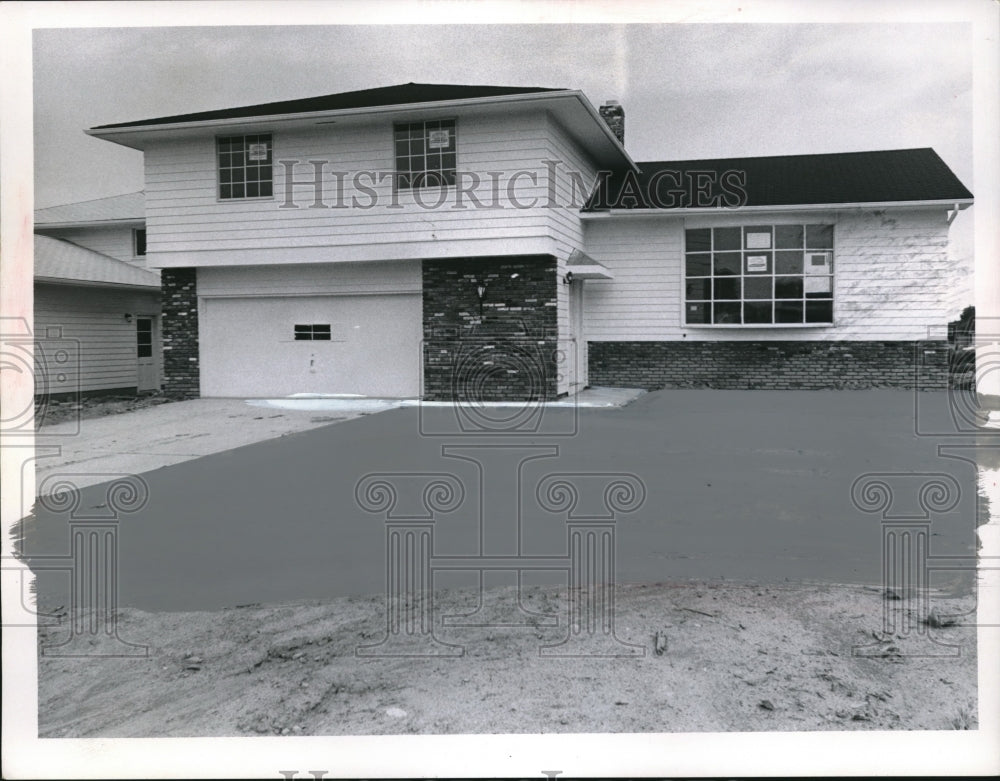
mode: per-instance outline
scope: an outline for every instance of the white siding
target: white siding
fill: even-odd
[[[403,261],[333,265],[314,264],[306,265],[300,264],[276,266],[250,266],[239,268],[206,267],[198,270],[197,288],[199,297],[314,295],[337,294],[407,293],[421,291],[421,266],[419,261]]]
[[[612,281],[587,281],[585,328],[590,341],[728,340],[894,340],[939,339],[946,338],[947,304],[955,278],[947,256],[948,228],[944,209],[918,209],[817,214],[806,213],[748,217],[676,218],[613,218],[592,220],[586,224],[586,252],[616,272]],[[771,224],[779,222],[831,222],[835,224],[834,279],[835,325],[822,327],[720,328],[685,327],[682,322],[684,228],[723,225]]]
[[[493,204],[494,198],[487,172],[501,171],[499,208],[476,208],[469,193],[461,195],[463,208],[458,208],[456,187],[449,191],[443,206],[424,209],[407,190],[398,194],[398,206],[393,206],[391,180],[370,185],[379,199],[373,208],[362,208],[372,199],[351,183],[354,171],[393,172],[394,162],[391,121],[348,127],[328,126],[309,131],[273,132],[274,199],[217,200],[214,137],[161,143],[146,150],[146,209],[150,264],[159,267],[324,262],[520,252],[552,252],[554,236],[550,209],[546,208],[547,180],[544,160],[552,156],[548,115],[538,111],[495,116],[460,115],[457,119],[458,169],[482,176],[481,186],[470,191],[482,204]],[[311,209],[316,191],[311,184],[294,185],[292,203],[300,208],[282,208],[286,193],[284,161],[297,161],[295,181],[310,181],[315,170],[306,161],[327,160],[323,207]],[[352,172],[344,180],[343,203],[352,204],[355,197],[361,207],[331,208],[339,202],[332,171]],[[535,180],[523,177],[511,187],[517,200],[531,208],[515,208],[506,195],[511,173],[529,171]],[[419,192],[425,206],[434,206],[438,191],[432,188]]]
[[[91,287],[35,284],[35,330],[39,352],[37,371],[49,380],[40,390],[52,393],[85,392],[137,387],[136,317],[142,315],[158,315],[160,311],[159,294]],[[162,365],[158,339],[154,330],[154,354]],[[132,322],[125,322],[125,312],[133,315]]]
[[[134,226],[119,226],[92,226],[76,228],[48,229],[43,226],[38,229],[39,233],[70,242],[77,245],[144,268],[146,264],[145,257],[133,257],[132,231]]]
[[[566,258],[575,250],[584,248],[583,223],[579,217],[579,211],[585,202],[595,178],[597,166],[584,154],[564,129],[551,115],[547,117],[546,159],[551,161],[546,172],[547,193],[546,197],[547,215],[557,258],[557,320],[560,337],[559,352],[564,355],[571,350],[575,355],[566,357],[559,367],[557,394],[569,393],[577,379],[577,375],[585,365],[584,335],[578,335],[574,343],[568,337],[572,332],[570,321],[570,287],[563,284]],[[582,279],[572,284],[583,285]]]

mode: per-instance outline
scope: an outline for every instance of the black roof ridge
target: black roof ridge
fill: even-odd
[[[972,201],[973,195],[932,147],[915,147],[906,149],[868,150],[849,152],[637,162],[639,173],[615,171],[594,191],[583,208],[584,212],[622,209],[658,209],[767,207],[784,207],[797,205],[947,201]],[[690,176],[701,171],[715,175],[711,180],[695,187],[663,179],[668,174]]]
[[[845,152],[828,152],[806,153],[774,155],[748,155],[736,157],[722,157],[690,158],[655,161],[636,161],[637,166],[649,165],[686,164],[691,163],[748,160],[781,160],[859,156],[864,155],[877,155],[910,152],[930,152],[940,158],[932,146],[872,150],[861,150]]]
[[[566,92],[568,88],[426,83],[408,82],[406,83],[341,92],[193,112],[95,126],[90,130],[103,130],[214,119],[227,119],[248,118],[286,113],[315,113],[334,110],[348,110],[352,108],[368,108],[422,102],[441,102],[479,97],[491,97],[548,92]],[[455,90],[454,96],[421,99],[420,91]],[[362,96],[373,96],[378,93],[389,93],[394,98],[381,102],[366,102]],[[325,103],[345,103],[354,105],[334,106],[315,105]],[[417,93],[406,97],[405,92]]]

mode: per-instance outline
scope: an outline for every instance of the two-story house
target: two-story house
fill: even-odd
[[[34,214],[34,313],[36,393],[41,396],[56,397],[69,395],[151,391],[159,389],[162,370],[159,332],[160,300],[160,276],[145,267],[144,194],[132,194],[39,209]]]
[[[162,270],[164,391],[189,395],[263,397],[306,392],[442,399],[548,399],[592,384],[628,386],[813,387],[883,385],[945,387],[949,223],[972,196],[931,149],[771,158],[635,163],[624,147],[624,110],[614,102],[597,109],[577,90],[411,84],[95,127],[89,134],[144,151],[147,266]]]

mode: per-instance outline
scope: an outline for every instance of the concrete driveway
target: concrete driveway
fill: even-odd
[[[646,496],[641,508],[617,514],[617,582],[656,582],[693,578],[778,582],[802,580],[877,584],[881,579],[881,516],[860,511],[851,500],[852,483],[869,473],[945,473],[953,477],[961,493],[955,508],[932,516],[932,554],[974,557],[977,510],[975,468],[969,462],[937,456],[938,438],[915,436],[913,393],[892,390],[823,392],[673,390],[649,393],[623,409],[549,409],[541,433],[503,436],[449,430],[452,408],[402,408],[328,425],[310,422],[284,436],[240,447],[237,433],[226,450],[143,474],[150,496],[142,510],[121,516],[119,536],[119,603],[151,610],[188,610],[382,592],[385,587],[385,521],[425,512],[418,491],[429,473],[451,475],[461,486],[457,503],[436,514],[434,548],[437,556],[557,556],[566,554],[567,509],[538,486],[560,472],[581,488],[577,514],[587,514],[602,498],[582,487],[602,475],[627,473],[637,478]],[[69,545],[68,513],[40,506],[26,525],[25,552],[31,557],[65,554]],[[44,571],[38,580],[42,604],[66,604],[67,574]],[[398,490],[396,506],[379,505],[375,494],[366,499],[363,479],[376,473]],[[480,576],[471,569],[438,574],[436,587],[476,587]],[[106,484],[82,489],[80,508],[107,504]],[[922,404],[936,403],[941,421],[947,421],[946,394],[923,394]],[[508,585],[517,575],[511,571],[486,574],[486,585]],[[260,427],[288,424],[267,415],[285,411],[257,409]],[[525,582],[560,582],[560,573],[526,573]],[[168,413],[181,405],[167,405],[144,412]],[[194,448],[191,436],[179,448]]]

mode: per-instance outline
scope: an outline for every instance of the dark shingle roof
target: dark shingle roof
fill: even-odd
[[[97,126],[92,130],[149,126],[163,124],[276,115],[365,108],[416,103],[446,101],[548,92],[565,91],[551,88],[429,84],[412,83],[312,97],[163,117]]]
[[[931,148],[826,154],[652,162],[638,162],[641,173],[615,172],[588,202],[584,211],[637,208],[689,208],[703,206],[771,206],[972,199],[971,193]],[[713,183],[700,198],[696,193],[695,172],[708,173],[701,181]]]

